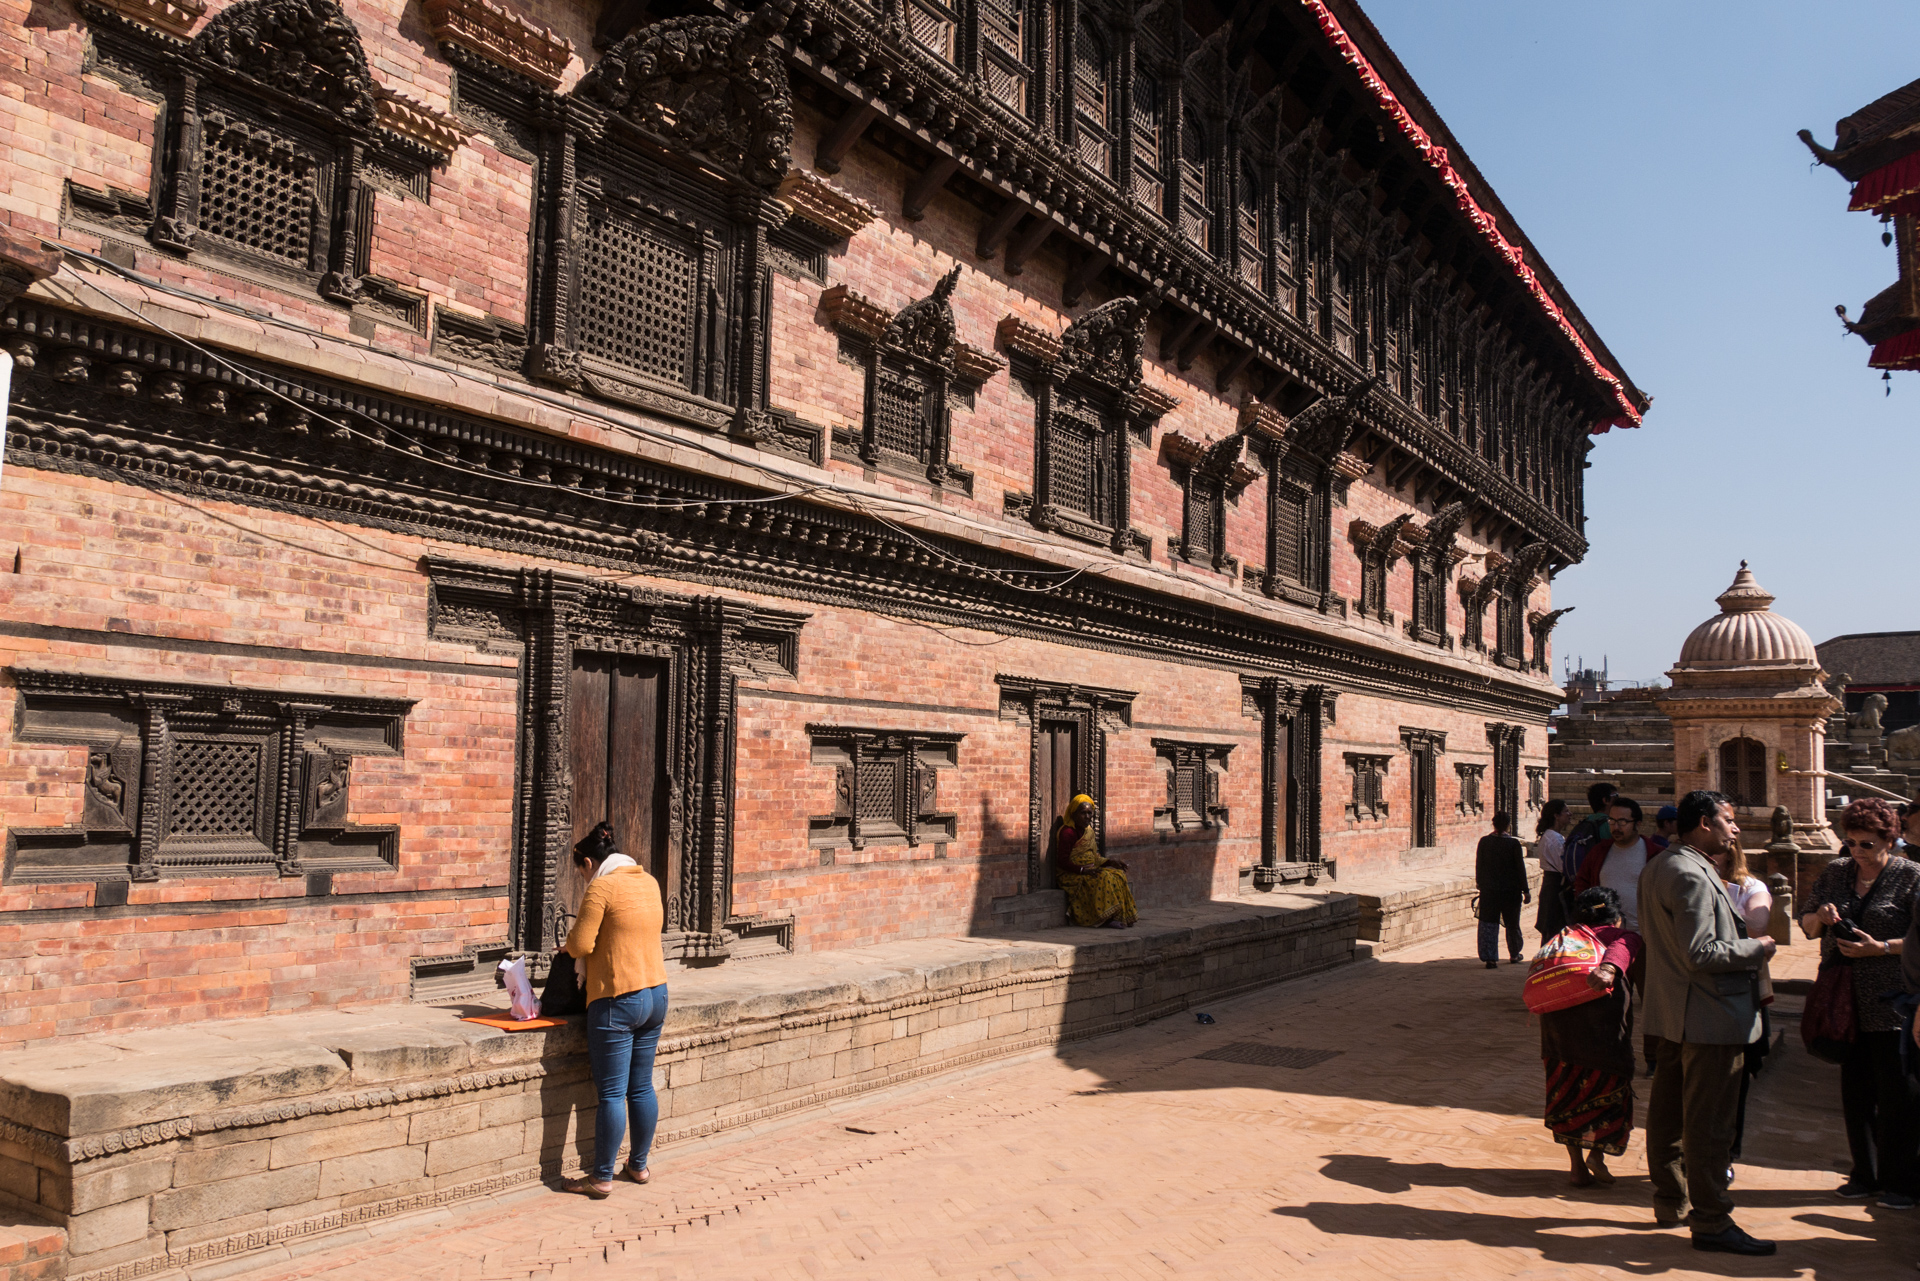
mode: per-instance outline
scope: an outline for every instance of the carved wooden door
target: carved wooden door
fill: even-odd
[[[1039,843],[1041,854],[1037,876],[1029,890],[1034,891],[1054,888],[1056,884],[1050,835],[1054,829],[1054,822],[1075,794],[1078,780],[1083,776],[1078,757],[1078,725],[1072,722],[1048,721],[1043,723],[1038,738],[1038,769],[1041,833]]]
[[[577,842],[602,820],[611,823],[620,849],[659,879],[664,889],[677,883],[677,868],[668,866],[666,756],[664,700],[668,686],[667,665],[662,661],[582,651],[575,654],[570,694],[573,840]],[[558,875],[557,902],[561,911],[575,912],[585,884],[568,859]]]

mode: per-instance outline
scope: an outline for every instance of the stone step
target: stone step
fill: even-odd
[[[15,1209],[0,1207],[0,1281],[60,1281],[66,1274],[68,1231],[27,1216]]]

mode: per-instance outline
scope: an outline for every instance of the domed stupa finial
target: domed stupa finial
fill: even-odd
[[[1776,597],[1758,584],[1748,567],[1748,562],[1743,559],[1732,583],[1716,600],[1724,614],[1745,613],[1766,611]]]

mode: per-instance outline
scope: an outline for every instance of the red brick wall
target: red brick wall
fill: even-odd
[[[153,1023],[405,998],[409,961],[503,938],[516,710],[513,661],[427,640],[424,551],[503,562],[503,554],[14,466],[5,469],[0,515],[25,543],[20,574],[0,574],[0,617],[37,626],[171,638],[178,648],[0,637],[0,664],[415,699],[402,758],[361,758],[354,770],[352,821],[400,827],[398,869],[336,877],[335,896],[405,891],[402,902],[327,902],[273,877],[184,880],[132,887],[137,914],[85,919],[91,884],[0,888],[0,1045]],[[1243,716],[1237,674],[817,607],[801,635],[799,680],[745,682],[739,723],[735,909],[795,916],[802,951],[965,931],[985,922],[990,900],[1025,888],[1029,730],[998,715],[997,673],[1136,690],[1131,726],[1109,740],[1108,850],[1130,862],[1144,907],[1230,893],[1259,850],[1259,722]],[[0,153],[9,165],[0,220],[90,249],[100,238],[61,221],[65,182],[146,191],[154,108],[103,75],[83,73],[87,28],[66,0],[0,0],[0,46],[12,92],[0,95]],[[1057,333],[1104,296],[1058,308],[1064,262],[1040,253],[1018,277],[972,253],[982,215],[959,197],[941,192],[918,223],[897,216],[906,170],[863,142],[832,181],[884,212],[829,262],[828,277],[895,309],[925,295],[956,260],[965,266],[953,302],[961,340],[986,348],[1007,313]],[[433,178],[430,201],[378,197],[372,269],[448,308],[524,318],[532,172],[476,133]],[[1410,815],[1402,725],[1448,733],[1437,771],[1441,845],[1464,853],[1486,822],[1457,812],[1456,760],[1491,761],[1482,714],[1345,693],[1324,744],[1324,852],[1350,874],[1401,866]],[[940,791],[960,833],[939,859],[931,844],[836,851],[831,867],[807,843],[807,817],[831,808],[832,769],[808,765],[807,723],[946,730],[967,735]],[[1161,448],[1170,431],[1212,442],[1234,431],[1240,386],[1220,394],[1213,355],[1183,372],[1159,360],[1159,327],[1148,334],[1146,381],[1181,399],[1133,456],[1133,523],[1152,536],[1151,568],[1171,589],[1236,585],[1210,571],[1168,561],[1167,540],[1181,533],[1181,497]],[[773,295],[772,401],[823,427],[858,425],[863,384],[819,314],[820,284],[779,276]],[[954,509],[999,521],[1005,492],[1033,488],[1033,405],[1004,369],[954,414],[953,458],[977,473],[975,494]],[[82,749],[17,743],[0,728],[0,822],[11,829],[75,823],[81,812]],[[1236,743],[1222,789],[1232,822],[1220,832],[1161,834],[1151,820],[1164,788],[1152,738]],[[444,111],[452,81],[413,4],[349,1],[378,81]],[[200,294],[240,301],[297,325],[345,339],[349,313],[319,300],[141,247],[135,266]],[[1318,633],[1424,661],[1482,661],[1410,644],[1397,626],[1335,618],[1236,592],[1228,599]],[[1409,508],[1375,474],[1333,513],[1332,588],[1348,598],[1360,589],[1348,521],[1383,523]],[[1346,750],[1391,755],[1388,822],[1355,825],[1347,819]],[[1247,564],[1265,564],[1265,480],[1255,480],[1227,512],[1227,549]],[[516,5],[589,49],[593,5]],[[404,358],[424,355],[426,337],[383,324],[370,346]],[[581,401],[575,434],[632,447]],[[801,109],[793,155],[808,164],[822,121]],[[1402,561],[1389,588],[1389,606],[1405,620],[1412,576]],[[1530,726],[1525,763],[1545,763],[1545,725]],[[0,680],[0,727],[13,725],[14,690]],[[923,496],[927,487],[881,476],[879,487]],[[404,667],[408,661],[462,665],[464,674]],[[1458,632],[1461,606],[1449,587],[1449,629]],[[858,462],[834,461],[833,471],[858,479]],[[1471,556],[1487,548],[1462,531]]]

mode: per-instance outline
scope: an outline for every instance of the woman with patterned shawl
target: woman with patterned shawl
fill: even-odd
[[[1616,1178],[1606,1165],[1606,1156],[1623,1154],[1632,1130],[1634,1106],[1633,990],[1627,976],[1644,948],[1639,934],[1621,928],[1619,896],[1610,887],[1596,886],[1582,891],[1571,903],[1570,924],[1587,927],[1604,950],[1601,964],[1588,975],[1588,985],[1606,994],[1585,1003],[1541,1015],[1542,1054],[1547,1078],[1545,1124],[1568,1152],[1573,1186],[1611,1186]]]
[[[1095,829],[1096,805],[1088,795],[1075,795],[1055,823],[1051,851],[1059,884],[1065,893],[1071,921],[1078,926],[1126,928],[1136,924],[1137,914],[1125,863],[1100,855]]]

